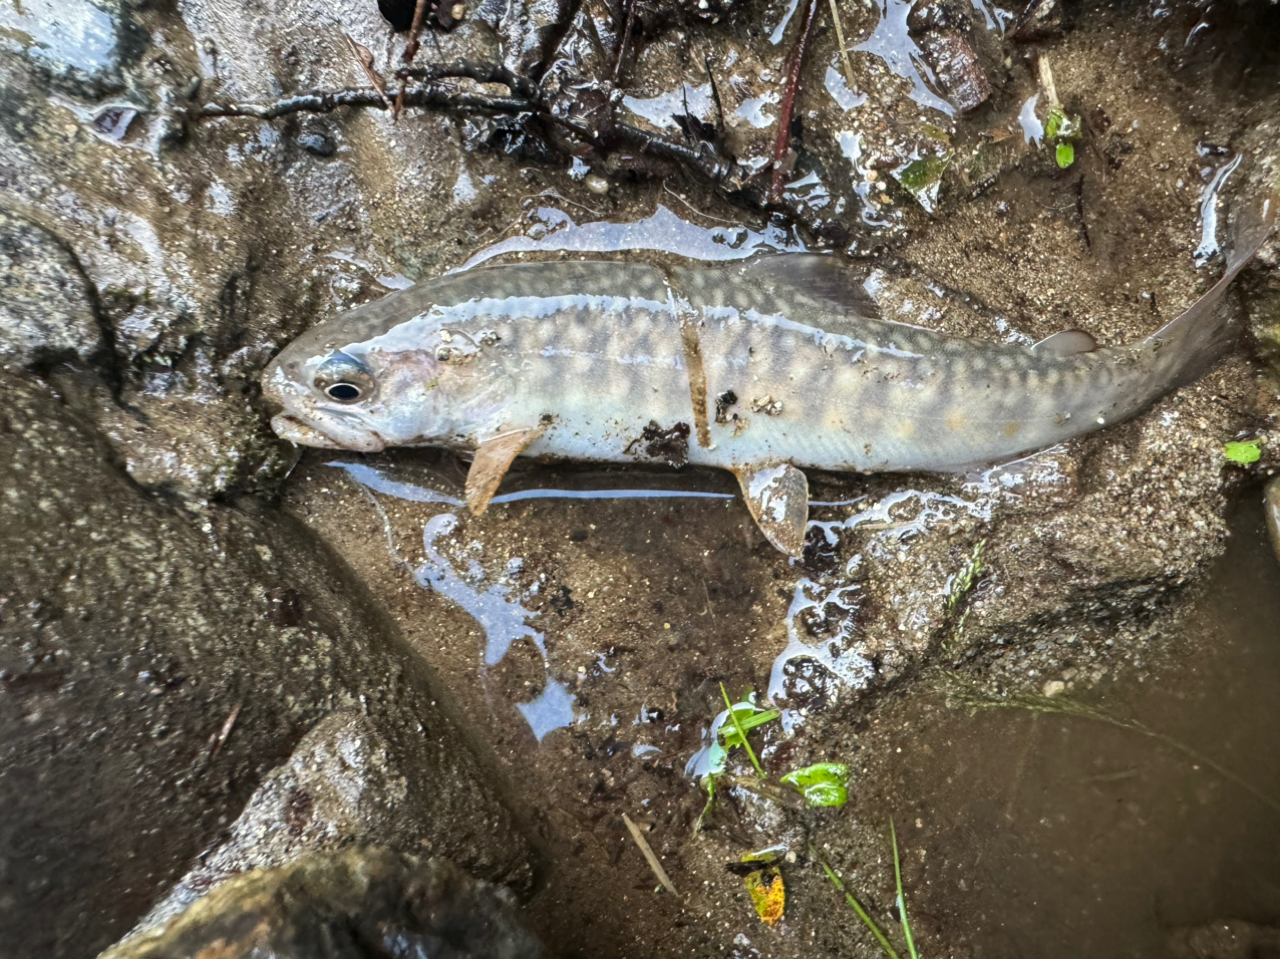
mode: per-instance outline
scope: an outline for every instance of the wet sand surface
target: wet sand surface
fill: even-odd
[[[511,775],[552,864],[531,914],[566,955],[589,955],[604,942],[621,955],[790,955],[797,940],[870,942],[807,853],[813,843],[887,922],[893,893],[888,843],[872,844],[892,816],[904,850],[904,880],[918,935],[934,955],[1164,955],[1169,930],[1231,916],[1265,924],[1280,918],[1280,853],[1272,840],[1280,814],[1280,646],[1280,578],[1253,494],[1238,508],[1226,555],[1176,631],[1153,638],[1146,661],[1085,691],[1065,690],[1081,669],[1065,666],[1067,680],[1045,677],[1046,692],[1002,698],[955,670],[919,674],[912,693],[857,699],[837,675],[791,647],[789,638],[856,631],[872,609],[821,606],[824,623],[813,623],[805,571],[763,544],[727,477],[708,472],[523,468],[509,478],[489,514],[473,519],[458,504],[463,466],[452,455],[408,451],[374,457],[336,456],[309,452],[289,483],[289,504],[357,566]],[[800,811],[728,788],[698,837],[693,833],[705,799],[691,767],[722,704],[720,689],[764,691],[771,674],[782,678],[773,693],[786,718],[753,735],[771,777],[815,758],[851,764],[850,803],[845,809]],[[731,865],[741,854],[780,843],[799,855],[785,869],[788,916],[777,930],[761,926]],[[681,897],[664,895],[621,822],[624,813],[643,825]],[[857,485],[821,489],[828,515],[859,514],[867,493]]]

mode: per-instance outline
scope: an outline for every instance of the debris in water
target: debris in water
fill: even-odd
[[[622,819],[631,836],[645,858],[654,874],[664,889],[673,895],[678,896],[677,891],[658,858],[644,837],[640,829],[629,817],[626,813],[622,813]]]
[[[850,772],[848,765],[838,763],[822,762],[790,772],[781,778],[783,783],[794,787],[801,792],[808,806],[813,807],[840,807],[846,804],[848,798],[847,784]]]
[[[1229,461],[1242,466],[1247,466],[1258,462],[1262,455],[1261,451],[1262,439],[1254,439],[1253,440],[1229,442],[1223,448],[1224,455]]]
[[[767,925],[773,926],[783,918],[786,898],[784,881],[779,866],[775,864],[751,872],[742,878],[758,917]],[[748,861],[748,857],[743,857],[744,862]]]

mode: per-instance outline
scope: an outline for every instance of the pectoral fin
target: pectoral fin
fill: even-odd
[[[757,525],[771,544],[789,556],[798,557],[802,554],[808,515],[808,487],[806,475],[795,466],[785,463],[771,464],[738,468],[734,470],[739,480],[744,498]]]
[[[1036,343],[1032,348],[1034,352],[1052,356],[1065,357],[1094,351],[1098,348],[1095,339],[1087,332],[1077,329],[1069,329],[1057,332]]]
[[[481,442],[475,453],[465,484],[466,502],[472,513],[478,516],[485,511],[513,460],[531,444],[543,430],[539,428],[524,428],[506,432]]]

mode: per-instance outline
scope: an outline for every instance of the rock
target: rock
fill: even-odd
[[[430,819],[433,799],[423,791],[438,788],[434,783],[410,780],[395,766],[390,745],[366,716],[356,710],[342,710],[323,719],[302,739],[288,760],[266,776],[218,848],[204,855],[170,893],[138,924],[131,936],[162,926],[219,884],[240,873],[292,864],[310,854],[350,845],[413,846],[404,839],[423,833],[421,823]]]
[[[528,878],[527,848],[495,794],[495,776],[483,772],[383,615],[323,547],[296,526],[254,505],[211,509],[196,521],[146,494],[112,464],[108,446],[41,381],[3,373],[4,407],[0,417],[0,674],[0,887],[6,907],[0,915],[0,939],[9,955],[81,956],[104,946],[132,924],[238,811],[264,772],[287,756],[303,733],[335,708],[362,708],[386,741],[387,768],[398,769],[414,802],[413,820],[394,838],[415,850],[423,844],[491,878]]]
[[[102,331],[91,286],[78,260],[58,238],[41,226],[0,209],[0,363],[17,366],[44,364],[67,358],[89,359],[103,349]]]
[[[1204,924],[1200,926],[1177,929],[1168,934],[1169,959],[1250,959],[1277,954],[1280,949],[1280,929],[1238,919],[1227,919]]]
[[[538,959],[543,953],[538,941],[520,925],[508,896],[493,886],[475,881],[445,860],[415,858],[376,848],[351,849],[311,854],[288,867],[254,870],[225,883],[160,931],[125,941],[103,953],[99,959],[180,959],[197,955],[233,959],[368,959],[429,956],[433,959]]]
[[[991,93],[991,86],[985,71],[967,36],[972,30],[968,15],[962,8],[945,0],[927,0],[914,5],[907,19],[910,35],[920,48],[926,62],[934,72],[949,101],[962,113],[972,111],[985,102]]]
[[[1058,0],[1031,0],[1015,21],[1010,33],[1012,39],[1022,42],[1044,39],[1061,34],[1063,26],[1063,12]]]

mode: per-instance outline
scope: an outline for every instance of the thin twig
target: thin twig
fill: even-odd
[[[634,27],[634,12],[635,0],[622,0],[625,13],[623,29],[613,73],[613,82],[616,86],[620,82],[621,72]]]
[[[386,108],[391,108],[391,103],[386,94],[386,80],[374,69],[374,58],[372,52],[366,47],[358,43],[348,35],[344,33],[344,38],[347,42],[357,62],[362,69],[370,83],[380,94]]]
[[[427,0],[417,0],[411,25],[408,41],[402,55],[402,61],[406,64],[411,64],[421,46],[419,40],[424,24],[427,5]]]
[[[200,118],[246,117],[269,120],[300,112],[327,113],[343,107],[388,109],[377,89],[362,88],[302,94],[284,98],[269,104],[204,104],[199,113]],[[404,105],[435,107],[462,113],[476,113],[516,115],[530,110],[525,99],[451,91],[437,85],[425,84],[407,89],[402,93]]]
[[[211,739],[208,757],[205,765],[211,764],[215,759],[230,735],[242,708],[243,700],[234,705],[219,732]]]
[[[1061,105],[1053,73],[1047,55],[1041,55],[1038,59],[1037,64],[1039,80],[1044,91],[1047,103],[1046,104],[1048,110],[1060,109]]]
[[[685,144],[614,119],[611,110],[589,120],[571,111],[562,112],[546,101],[537,84],[497,64],[464,60],[397,71],[399,80],[420,80],[419,84],[402,87],[391,109],[396,112],[404,106],[425,107],[459,115],[532,116],[558,127],[586,143],[605,150],[626,144],[645,154],[667,160],[699,174],[744,207],[761,213],[781,210],[822,238],[838,244],[847,242],[848,232],[837,220],[826,221],[807,208],[802,200],[781,191],[789,135],[780,144],[783,163],[775,165],[776,194],[761,183],[756,171],[732,159],[722,158],[711,143]],[[195,112],[194,119],[245,117],[267,120],[301,112],[326,113],[342,108],[388,108],[378,89],[364,88],[302,93],[267,104],[243,103],[205,104]],[[453,78],[506,85],[509,96],[460,91],[442,83]],[[789,133],[791,113],[780,121],[780,136]],[[807,27],[812,28],[815,0],[810,0]],[[794,86],[789,84],[788,111],[794,107]],[[796,57],[796,78],[801,57]]]
[[[668,185],[666,179],[663,179],[662,184],[664,191],[672,196],[682,203],[691,213],[712,221],[734,227],[740,227],[741,223],[713,216],[692,206],[684,196],[672,190]]]
[[[838,7],[837,0],[829,0],[830,8],[834,27],[841,56],[847,85],[851,93],[855,92],[856,88],[851,62],[847,48]]]
[[[441,63],[435,63],[425,67],[401,68],[395,72],[398,79],[414,79],[426,81],[435,81],[460,78],[473,80],[479,83],[496,83],[504,85],[514,94],[527,100],[530,108],[541,107],[541,92],[537,84],[521,76],[505,66],[491,62],[460,59]]]
[[[658,858],[644,837],[638,826],[623,812],[622,818],[631,836],[646,860],[654,874],[664,889],[674,896],[678,896],[677,891]]]

